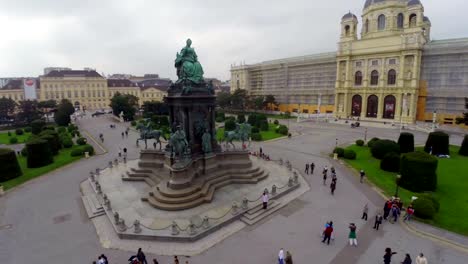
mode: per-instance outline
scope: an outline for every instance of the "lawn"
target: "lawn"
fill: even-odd
[[[262,141],[264,141],[271,140],[277,138],[283,137],[286,136],[275,132],[276,127],[278,127],[275,124],[271,123],[269,123],[269,130],[267,131],[260,131],[260,133],[262,137]],[[218,128],[216,132],[216,137],[217,141],[221,141],[224,137],[224,128]]]
[[[75,161],[83,157],[81,156],[75,157],[71,157],[70,153],[72,150],[81,146],[75,145],[71,148],[67,149],[61,149],[58,155],[54,156],[54,162],[46,166],[38,168],[27,168],[27,158],[23,156],[18,157],[18,159],[23,175],[5,182],[0,183],[4,186],[5,190],[12,188],[21,184],[27,181],[40,176],[51,171],[66,165]]]
[[[438,179],[437,191],[434,194],[440,203],[440,210],[429,223],[441,228],[468,236],[468,222],[460,219],[468,219],[468,182],[466,178],[466,174],[468,170],[468,157],[458,155],[459,146],[450,146],[451,159],[439,158],[437,173]],[[397,174],[380,170],[380,161],[372,157],[369,148],[353,145],[349,147],[357,152],[357,160],[344,160],[350,165],[357,170],[364,169],[368,180],[377,186],[388,196],[394,195],[396,187],[395,180]],[[412,196],[418,196],[418,193],[413,193],[400,187],[399,190],[399,195],[407,205]],[[420,150],[423,148],[416,148]]]
[[[18,143],[16,144],[25,143],[27,140],[31,135],[31,133],[29,132],[24,132],[24,134],[17,136],[14,132],[13,130],[11,133],[11,137],[10,135],[9,137],[7,132],[4,132],[0,133],[0,144],[4,144],[9,145],[10,143],[10,138],[16,137],[18,139]]]

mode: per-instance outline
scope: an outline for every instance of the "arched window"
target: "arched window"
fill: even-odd
[[[369,21],[367,18],[364,25],[364,32],[367,33],[369,32]]]
[[[397,20],[397,27],[400,29],[404,27],[404,16],[401,12],[399,15],[398,13]]]
[[[378,71],[375,70],[371,72],[371,85],[378,85],[379,75]]]
[[[386,26],[386,19],[385,15],[381,14],[383,15],[380,15],[378,18],[378,30],[384,30]]]
[[[355,74],[355,85],[362,85],[362,75],[361,71],[357,71]]]
[[[417,23],[417,15],[415,14],[411,14],[409,17],[409,21],[410,27],[415,27]]]
[[[388,79],[387,81],[388,85],[394,85],[396,82],[396,71],[392,69],[388,72]]]
[[[348,36],[350,35],[350,27],[351,26],[347,25],[345,27],[345,35]]]

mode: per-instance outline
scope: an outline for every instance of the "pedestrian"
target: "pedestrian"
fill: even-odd
[[[307,162],[305,165],[305,173],[308,174],[309,174],[309,165]]]
[[[179,264],[179,261],[177,256],[174,256],[174,264]]]
[[[382,224],[383,217],[381,217],[383,216],[379,213],[378,212],[375,218],[374,228],[373,226],[373,228],[377,230],[379,229],[379,225]]]
[[[268,193],[265,190],[262,195],[263,209],[265,209],[266,211],[267,207],[267,206],[269,199]]]
[[[261,148],[260,146],[259,151],[260,156],[262,156],[263,152],[262,147]]]
[[[336,173],[333,173],[332,176],[332,182],[333,180],[336,184],[337,178]]]
[[[368,204],[366,203],[363,209],[363,213],[361,219],[364,219],[366,222],[368,218]]]
[[[121,132],[122,139],[124,139],[124,132]]]
[[[121,157],[122,156],[121,149],[119,146],[118,156]]]
[[[136,254],[138,261],[142,264],[147,264],[147,262],[146,257],[141,248],[139,248],[137,252],[137,256]]]
[[[310,174],[313,175],[315,166],[316,165],[312,162],[310,165]]]
[[[330,169],[331,173],[334,174],[335,174],[335,168],[332,166]]]
[[[392,252],[391,248],[386,248],[385,251],[385,253],[383,257],[384,259],[384,264],[389,264],[391,263],[391,259],[394,254],[398,254],[396,252]]]
[[[323,170],[324,173],[326,174],[328,172],[328,168],[326,165]]]
[[[411,203],[406,210],[406,213],[404,217],[404,221],[410,221],[412,216],[414,213],[414,209]]]
[[[159,263],[155,257],[153,260],[153,264],[159,264]]]
[[[386,221],[388,217],[391,209],[391,201],[389,200],[387,200],[384,205],[383,211],[384,211],[383,219],[384,218]]]
[[[278,254],[278,263],[280,264],[284,264],[284,252],[283,248],[281,248]]]
[[[424,253],[421,253],[416,257],[415,262],[417,264],[426,264],[428,263],[426,257],[422,254]]]
[[[392,224],[396,222],[397,222],[399,214],[401,213],[399,213],[399,209],[398,207],[395,203],[392,207],[391,211],[393,219],[393,221],[390,221]]]
[[[350,245],[353,246],[353,245],[357,247],[357,241],[356,230],[357,228],[354,223],[351,223],[349,226],[350,231],[348,236]]]
[[[126,137],[128,138],[128,127],[127,130],[125,132]]]
[[[285,263],[288,264],[293,264],[292,256],[290,252],[288,250],[286,253]]]
[[[123,154],[125,159],[127,156],[127,148],[124,147],[123,150]]]
[[[412,262],[412,260],[409,254],[407,254],[406,253],[405,258],[401,263],[402,264],[411,264]]]
[[[330,240],[333,232],[333,222],[329,222],[331,223],[327,224],[325,229],[323,233],[323,238],[322,243],[325,243],[326,240],[328,245],[330,244]]]
[[[330,185],[331,193],[333,196],[334,194],[334,192],[336,188],[336,181],[333,181],[333,179]]]
[[[327,176],[327,172],[325,169],[323,172],[323,185],[326,185]]]
[[[155,150],[157,145],[156,143],[157,142],[153,142],[153,146]]]
[[[365,174],[364,170],[361,169],[360,174],[360,183],[363,183],[363,180],[365,176]]]

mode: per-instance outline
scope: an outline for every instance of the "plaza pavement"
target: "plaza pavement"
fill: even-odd
[[[455,264],[468,263],[468,254],[415,235],[399,225],[384,224],[381,231],[375,232],[371,227],[376,210],[382,208],[382,198],[366,184],[360,184],[356,176],[344,167],[337,165],[338,185],[334,196],[330,196],[328,186],[323,186],[320,173],[323,166],[332,164],[328,154],[334,146],[337,138],[340,146],[364,137],[364,128],[352,129],[345,126],[329,124],[299,123],[289,122],[296,136],[290,139],[283,139],[261,144],[263,150],[274,159],[289,159],[296,168],[303,170],[304,162],[314,162],[316,166],[315,174],[306,176],[311,190],[262,222],[239,231],[200,255],[190,259],[190,264],[233,263],[276,263],[277,250],[281,247],[291,251],[295,263],[382,263],[383,248],[390,247],[399,253],[394,258],[394,263],[401,261],[405,253],[409,252],[413,258],[419,251],[428,256],[429,263],[446,263]],[[110,129],[109,124],[114,121],[105,116],[78,120],[79,126],[97,139],[100,132],[105,134],[104,146],[108,152],[88,159],[83,159],[64,168],[34,180],[8,192],[6,196],[0,198],[0,263],[7,264],[91,263],[99,254],[104,253],[109,257],[110,263],[124,263],[134,253],[102,248],[93,226],[87,217],[80,200],[79,183],[87,177],[90,170],[106,166],[108,161],[116,157],[119,148],[128,147],[130,160],[138,157],[138,150],[135,146],[136,133],[131,132],[128,139],[122,139],[120,135],[127,125],[117,124],[117,129]],[[329,246],[322,244],[319,235],[325,222],[330,220],[334,221],[336,233],[334,242]],[[399,130],[368,128],[367,139],[374,137],[397,139]],[[352,222],[358,224],[358,248],[346,246],[348,230],[347,225]],[[359,219],[365,202],[369,204],[369,224]],[[416,143],[423,144],[427,135],[415,132]],[[172,256],[156,256],[160,263],[171,263]],[[452,136],[451,143],[460,144],[462,137]],[[254,143],[251,147],[257,149],[260,145]],[[135,250],[139,247],[135,240]],[[181,257],[183,264],[187,258]],[[148,259],[155,257],[147,254]]]

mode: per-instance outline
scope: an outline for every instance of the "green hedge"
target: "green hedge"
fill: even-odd
[[[406,189],[414,192],[435,191],[437,184],[437,177],[436,173],[438,162],[436,158],[424,152],[410,152],[402,155],[400,165],[401,166],[400,170],[401,174],[400,185]]]
[[[357,156],[355,151],[350,149],[345,149],[344,152],[343,156],[345,159],[354,160],[356,159],[356,155]]]
[[[57,128],[57,132],[59,133],[63,133],[66,132],[66,128],[62,126],[61,126]]]
[[[258,127],[252,127],[251,132],[252,133],[259,133],[260,131]]]
[[[24,147],[21,151],[21,155],[25,157],[27,157],[27,147]]]
[[[356,140],[356,142],[355,142],[357,146],[363,146],[365,142],[364,141],[359,139],[360,140]]]
[[[12,144],[17,144],[18,143],[18,139],[16,137],[12,137],[9,139],[9,143]]]
[[[269,125],[267,121],[265,120],[261,120],[259,123],[260,126],[259,127],[261,131],[268,131],[269,129]]]
[[[79,145],[85,145],[87,142],[86,138],[81,137],[77,139],[76,143]]]
[[[288,135],[288,127],[285,125],[280,125],[278,129],[276,129],[276,132],[283,135]]]
[[[251,139],[254,141],[261,141],[262,139],[262,137],[260,133],[252,133],[251,135]]]
[[[225,127],[224,125],[225,131],[232,131],[236,129],[236,125],[235,121],[231,119],[227,119],[225,122]]]
[[[391,152],[400,153],[400,149],[399,145],[395,142],[390,140],[377,140],[376,142],[372,144],[371,151],[372,156],[378,159],[383,159],[386,154]]]
[[[53,163],[53,157],[52,152],[47,141],[39,138],[31,140],[26,143],[27,151],[27,168],[36,168],[44,166]]]
[[[414,136],[412,133],[404,132],[402,133],[401,133],[398,140],[398,144],[400,147],[400,153],[403,153],[414,152]]]
[[[400,170],[400,155],[394,152],[389,152],[391,153],[387,153],[381,161],[380,166],[381,169],[385,171],[394,172],[399,172]]]
[[[279,123],[279,122],[276,118],[273,123],[276,125],[280,124]]]
[[[51,149],[53,155],[57,155],[59,151],[61,148],[61,143],[60,138],[58,134],[55,130],[43,130],[39,135],[40,138],[43,138],[48,140],[50,145],[50,149]]]
[[[25,132],[21,129],[19,128],[15,130],[15,134],[18,135],[23,135],[24,133]]]
[[[77,149],[73,149],[70,154],[73,157],[82,156],[83,154],[83,150],[80,148],[75,148]]]
[[[413,202],[413,207],[415,211],[415,216],[416,216],[423,219],[432,219],[434,216],[436,212],[433,201],[425,197],[420,197]]]
[[[336,147],[333,152],[334,154],[335,152],[338,156],[339,157],[344,157],[344,152],[345,152],[344,148],[338,147]]]
[[[1,170],[0,177],[0,182],[2,182],[18,177],[22,175],[22,172],[20,167],[14,150],[8,149],[0,148],[0,166]]]
[[[32,128],[30,127],[26,127],[25,126],[24,131],[29,133],[32,132]]]
[[[131,126],[136,126],[137,122],[134,120],[131,121]]]
[[[468,135],[465,135],[464,139],[461,146],[459,150],[459,155],[466,156],[468,156]]]
[[[31,122],[31,129],[32,134],[38,135],[42,130],[45,125],[45,122],[43,120],[39,120],[39,119]]]
[[[91,145],[87,144],[80,147],[80,148],[84,154],[84,152],[88,152],[90,156],[94,155],[94,149]]]
[[[65,138],[62,140],[62,144],[64,148],[71,148],[73,146],[73,142],[71,138]]]
[[[380,139],[376,137],[372,138],[372,139],[368,141],[367,145],[369,148],[373,148],[371,147],[373,146],[375,142],[379,141]]]
[[[434,155],[448,155],[450,154],[449,149],[449,135],[445,133],[440,131],[435,131],[437,132],[431,132],[428,137],[425,145],[424,150],[427,154],[431,152],[433,156]],[[431,151],[432,148],[432,152]]]

